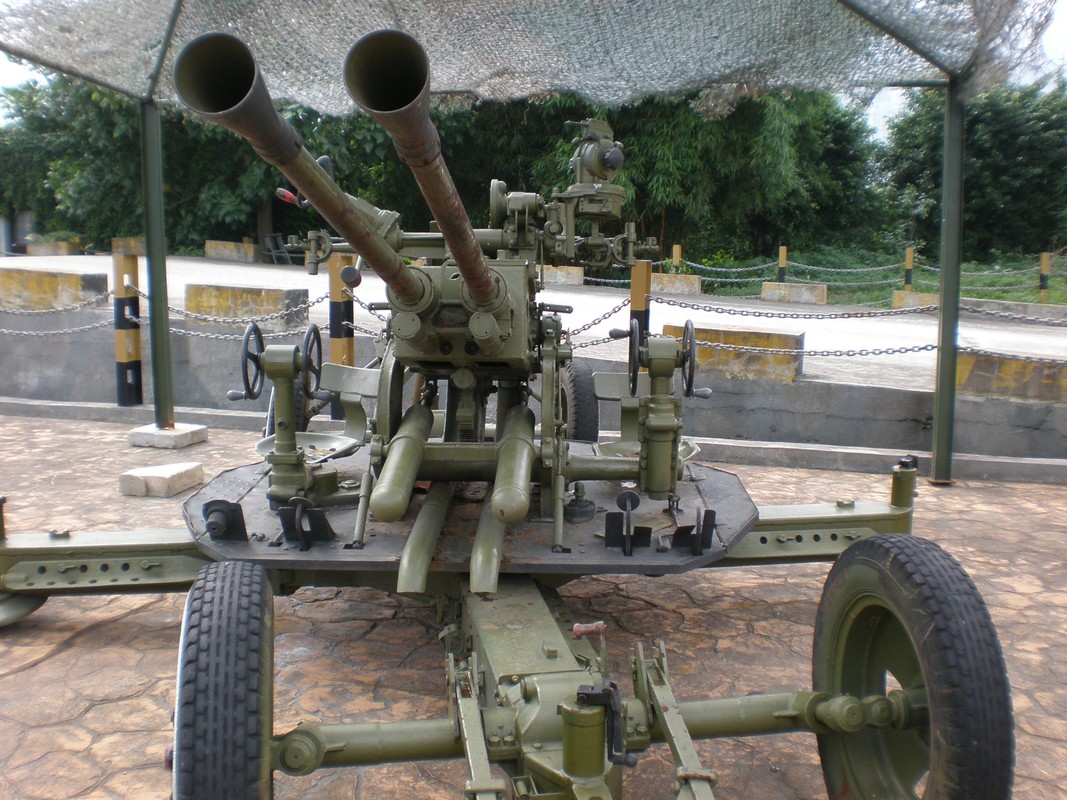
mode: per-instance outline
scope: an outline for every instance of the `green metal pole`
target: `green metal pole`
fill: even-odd
[[[951,480],[956,384],[962,233],[964,122],[964,108],[959,78],[952,77],[946,88],[942,198],[940,313],[934,411],[931,483],[948,484]]]
[[[174,427],[174,405],[167,301],[166,250],[164,218],[161,120],[158,107],[152,100],[143,100],[140,105],[141,116],[142,180],[150,319],[150,339],[155,417],[156,426],[161,429]]]

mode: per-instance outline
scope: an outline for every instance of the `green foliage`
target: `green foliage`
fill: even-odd
[[[963,235],[964,258],[986,260],[996,252],[1034,252],[1053,249],[1067,238],[1067,85],[1062,76],[1051,85],[1037,84],[1025,87],[997,87],[968,100],[965,113],[965,141]],[[891,124],[891,139],[884,161],[895,191],[898,227],[911,233],[905,238],[927,242],[934,249],[939,241],[944,95],[940,90],[911,91],[905,112]]]

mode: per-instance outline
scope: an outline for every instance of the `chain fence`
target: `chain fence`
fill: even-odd
[[[767,282],[779,282],[779,270],[785,270],[782,282],[792,284],[824,284],[831,290],[840,290],[847,295],[859,292],[880,290],[893,286],[904,288],[906,281],[906,262],[864,267],[822,266],[803,263],[791,260],[736,267],[704,264],[682,259],[677,262],[665,260],[653,262],[653,267],[661,272],[696,275],[700,280],[703,291],[713,286],[731,289]],[[977,293],[995,293],[1037,291],[1043,286],[1037,278],[1040,274],[1040,266],[963,270],[961,274],[962,290]],[[1010,278],[1031,276],[1031,282],[993,285],[969,282],[973,279],[984,277]],[[587,277],[584,282],[591,285],[628,286],[629,280]],[[941,269],[917,262],[912,266],[912,271],[940,275]],[[914,288],[938,290],[938,285],[929,281],[911,281]],[[889,303],[887,298],[857,304],[872,305]]]
[[[821,313],[772,311],[692,302],[647,294],[648,307],[654,304],[725,316],[794,320],[876,319],[937,312],[940,307],[936,304],[897,309],[878,309]],[[875,357],[935,351],[937,346],[932,344],[895,348],[845,349],[820,351],[765,348],[724,344],[703,341],[696,343],[703,348],[768,355],[801,353],[806,357]],[[328,299],[329,295],[325,294],[295,307],[268,314],[249,317],[218,317],[188,311],[168,305],[168,310],[181,317],[205,323],[245,326],[249,324],[281,319],[305,312]],[[627,297],[618,304],[590,321],[569,330],[567,336],[574,349],[596,348],[613,342],[611,336],[575,343],[574,338],[598,326],[624,311],[631,303],[631,297]],[[1048,318],[984,308],[963,303],[959,306],[962,313],[1019,323],[1067,327],[1067,319]],[[40,310],[26,310],[0,306],[0,313],[31,317],[75,312],[101,304],[114,294],[110,291],[84,301],[59,308]],[[0,329],[0,335],[23,337],[69,336],[113,326],[113,320],[109,318],[82,326],[43,331]],[[230,334],[170,327],[173,335],[219,341],[241,341],[244,333]],[[1055,365],[1067,364],[1067,359],[1010,354],[1012,358],[1028,362]],[[386,323],[387,318],[346,289],[345,295],[379,321]],[[346,329],[374,338],[380,337],[381,331],[344,321]],[[268,340],[291,338],[300,334],[301,330],[289,329],[263,335]],[[147,328],[152,324],[148,317],[135,316],[126,310],[126,320]],[[1002,356],[1007,354],[961,346],[958,351],[979,355]],[[629,284],[628,280],[586,279],[593,282],[612,285]],[[150,300],[149,296],[132,285],[126,285],[143,299]],[[873,272],[876,268],[858,268],[849,272]],[[777,264],[759,265],[759,269],[764,269]],[[751,270],[756,268],[744,267],[739,270]],[[706,268],[723,271],[727,268]]]

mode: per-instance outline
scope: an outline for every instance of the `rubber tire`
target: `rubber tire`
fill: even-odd
[[[562,420],[567,424],[567,438],[572,441],[597,442],[599,437],[599,402],[594,393],[591,367],[585,362],[572,360],[560,371],[559,378]]]
[[[273,596],[263,567],[248,562],[233,561],[212,563],[201,569],[187,597],[180,641],[175,723],[173,800],[269,800],[273,795],[270,762],[270,744],[273,722]]]
[[[302,381],[298,378],[294,384],[294,407],[297,432],[306,432],[309,426],[310,420],[307,416],[307,400]],[[264,438],[276,434],[274,414],[275,407],[275,387],[272,386],[271,392],[269,397],[263,432]]]
[[[815,690],[861,698],[884,694],[887,668],[904,689],[924,687],[929,710],[929,727],[907,730],[868,727],[858,733],[818,735],[818,745],[829,797],[841,800],[917,797],[916,785],[926,800],[1006,800],[1011,797],[1014,745],[1010,690],[1003,656],[990,615],[974,583],[955,559],[933,542],[906,535],[885,535],[862,540],[848,548],[828,574],[818,611],[814,635],[813,682]]]

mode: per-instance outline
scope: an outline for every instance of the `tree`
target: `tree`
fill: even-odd
[[[1067,85],[1062,76],[1051,84],[1039,83],[1023,87],[997,87],[978,94],[966,104],[965,119],[963,250],[966,259],[982,260],[1000,253],[1051,250],[1067,236]],[[890,125],[890,142],[884,161],[894,187],[916,209],[911,221],[918,237],[936,248],[939,241],[944,95],[938,90],[909,92],[907,109]]]

